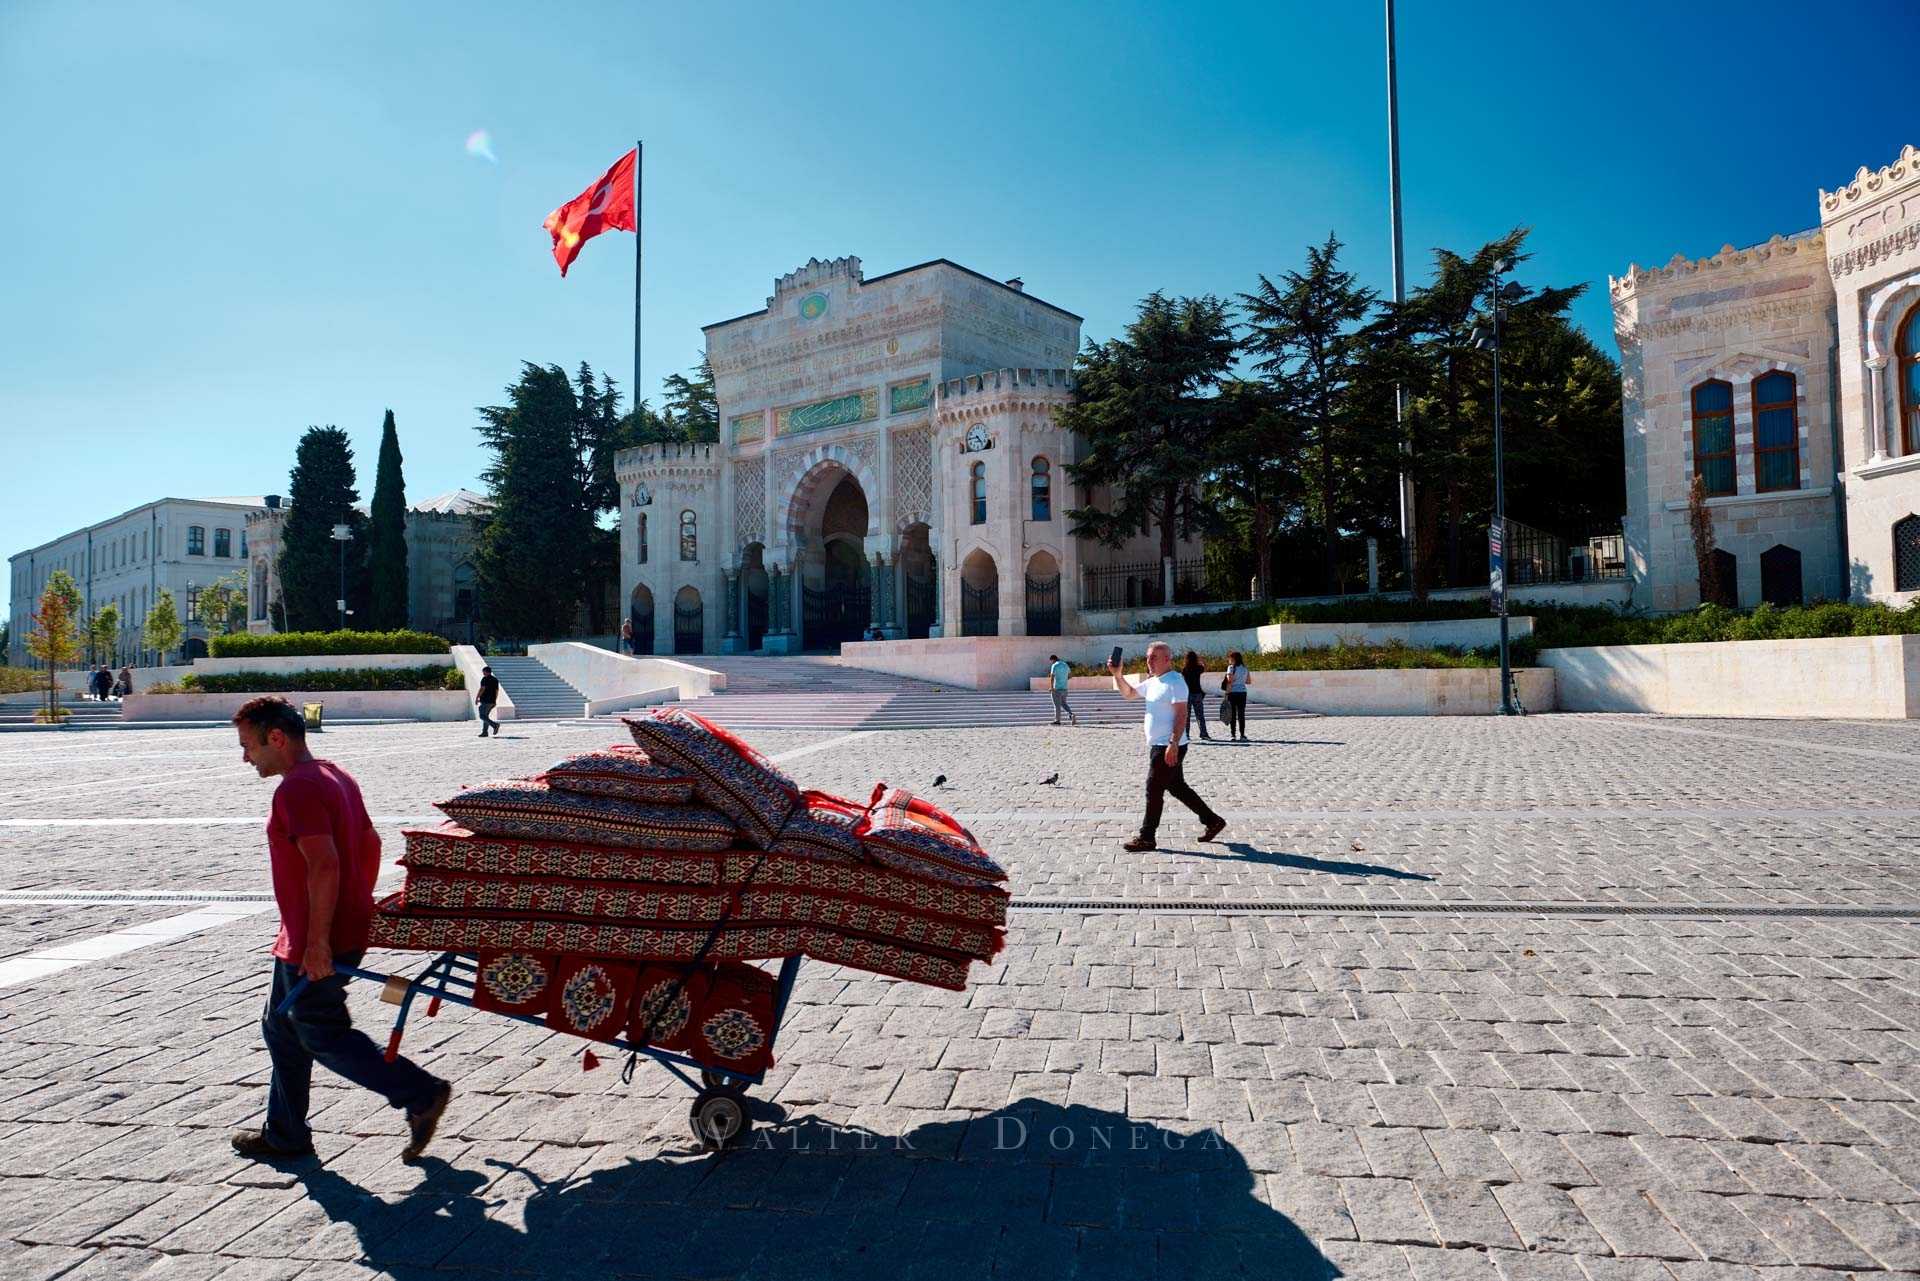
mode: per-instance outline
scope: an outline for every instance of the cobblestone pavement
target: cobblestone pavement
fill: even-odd
[[[1225,844],[1200,846],[1176,804],[1154,855],[1119,851],[1137,816],[1143,748],[1117,728],[752,734],[805,784],[861,796],[881,777],[937,796],[1009,864],[1018,901],[1007,951],[963,993],[944,993],[815,965],[804,967],[748,1148],[713,1159],[691,1149],[685,1089],[659,1070],[582,1072],[576,1041],[459,1008],[410,1024],[405,1051],[458,1085],[441,1137],[421,1165],[400,1164],[401,1124],[376,1098],[323,1075],[314,1088],[319,1160],[269,1169],[230,1156],[226,1133],[261,1116],[266,1062],[257,1031],[272,925],[259,824],[271,788],[244,769],[226,731],[113,732],[0,738],[0,975],[27,975],[0,988],[0,1278],[305,1278],[627,1274],[668,1277],[1451,1277],[1610,1280],[1920,1275],[1920,725],[1557,716],[1519,720],[1318,718],[1257,725],[1264,742],[1195,747],[1188,777],[1230,821]],[[552,724],[479,743],[461,726],[346,727],[314,744],[356,772],[388,841],[461,784],[535,770],[567,751],[612,740],[617,726]],[[173,938],[209,902],[256,914]],[[355,1017],[376,1030],[391,1012],[356,984]]]

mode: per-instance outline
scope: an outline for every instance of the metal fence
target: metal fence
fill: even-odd
[[[1083,610],[1099,610],[1161,606],[1167,604],[1162,562],[1154,561],[1090,568],[1084,571]],[[1175,561],[1174,604],[1198,603],[1223,597],[1209,591],[1203,562],[1199,557]]]
[[[1616,532],[1599,535],[1572,544],[1551,533],[1509,518],[1507,522],[1507,583],[1511,585],[1562,583],[1626,578],[1623,533]]]

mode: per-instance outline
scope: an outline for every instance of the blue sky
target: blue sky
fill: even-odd
[[[9,122],[0,217],[0,554],[15,552],[153,498],[283,491],[299,431],[332,423],[352,433],[367,495],[383,410],[397,412],[411,498],[476,483],[475,406],[496,401],[523,359],[600,367],[631,384],[631,238],[595,240],[562,282],[540,220],[643,136],[646,140],[646,391],[697,358],[700,325],[762,306],[773,278],[813,256],[860,255],[870,275],[944,255],[1086,316],[1087,337],[1112,336],[1147,291],[1234,293],[1298,264],[1303,246],[1336,230],[1364,281],[1390,286],[1381,9],[1369,0],[1240,4],[587,3],[553,6],[332,1],[311,6],[11,0],[0,12],[0,119]],[[1535,227],[1529,281],[1592,284],[1577,319],[1611,348],[1605,275],[1813,226],[1816,194],[1920,141],[1910,82],[1874,53],[1920,45],[1920,9],[1910,0],[1780,4],[1403,0],[1399,7],[1403,169],[1410,282],[1421,279],[1431,246],[1470,248],[1519,223]],[[491,132],[497,165],[466,153],[473,130]]]

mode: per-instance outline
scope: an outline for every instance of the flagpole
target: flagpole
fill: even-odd
[[[641,210],[643,142],[636,140],[634,175],[634,206],[636,243],[634,293],[634,380],[631,394],[635,429],[640,427],[642,336],[641,317],[643,220]]]
[[[634,430],[639,430],[639,248],[644,228],[639,217],[639,165],[645,144],[635,141],[634,146]]]

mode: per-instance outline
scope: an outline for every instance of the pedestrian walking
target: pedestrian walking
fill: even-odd
[[[1157,640],[1148,646],[1146,661],[1148,674],[1136,688],[1124,678],[1122,663],[1111,659],[1109,669],[1116,691],[1129,699],[1141,699],[1145,704],[1144,728],[1148,747],[1145,812],[1139,834],[1123,844],[1123,848],[1137,853],[1157,849],[1157,831],[1166,795],[1171,794],[1195,813],[1204,825],[1200,841],[1213,841],[1227,824],[1184,781],[1182,766],[1188,747],[1188,690],[1184,676],[1173,668],[1170,646]]]
[[[404,1113],[410,1135],[402,1159],[415,1160],[427,1147],[451,1096],[452,1086],[403,1057],[388,1058],[379,1046],[352,1025],[345,997],[346,978],[335,965],[356,966],[362,958],[374,909],[372,891],[379,872],[381,845],[355,780],[337,765],[314,757],[307,749],[303,714],[284,699],[269,696],[250,700],[232,716],[244,757],[262,778],[279,777],[266,830],[274,895],[281,925],[274,945],[272,981],[261,1026],[272,1065],[265,1126],[233,1134],[232,1147],[239,1155],[258,1160],[292,1159],[314,1153],[308,1114],[311,1073],[315,1062],[380,1095]]]
[[[113,691],[116,698],[123,698],[133,692],[132,685],[132,674],[130,665],[122,667],[118,675]]]
[[[476,710],[482,725],[479,736],[486,737],[490,727],[497,738],[500,725],[491,717],[499,696],[499,683],[490,666],[483,665],[482,676],[476,698]]]
[[[1204,709],[1205,696],[1202,681],[1205,670],[1202,660],[1196,651],[1190,649],[1186,652],[1181,672],[1188,688],[1193,722],[1202,741],[1212,741],[1208,733]]]
[[[635,654],[634,639],[634,629],[632,620],[630,616],[623,619],[620,631],[620,640],[622,651],[630,655]]]
[[[1054,712],[1053,725],[1060,725],[1062,712],[1068,717],[1071,724],[1077,726],[1077,716],[1070,707],[1067,700],[1071,670],[1070,666],[1056,654],[1050,656],[1049,678]]]
[[[103,663],[96,671],[91,674],[89,683],[92,692],[97,701],[104,702],[108,700],[112,688],[113,680],[110,669]]]
[[[1246,722],[1247,689],[1250,677],[1241,651],[1233,650],[1227,656],[1227,666],[1221,685],[1225,707],[1224,716],[1228,722],[1228,734],[1230,739],[1247,742]]]

